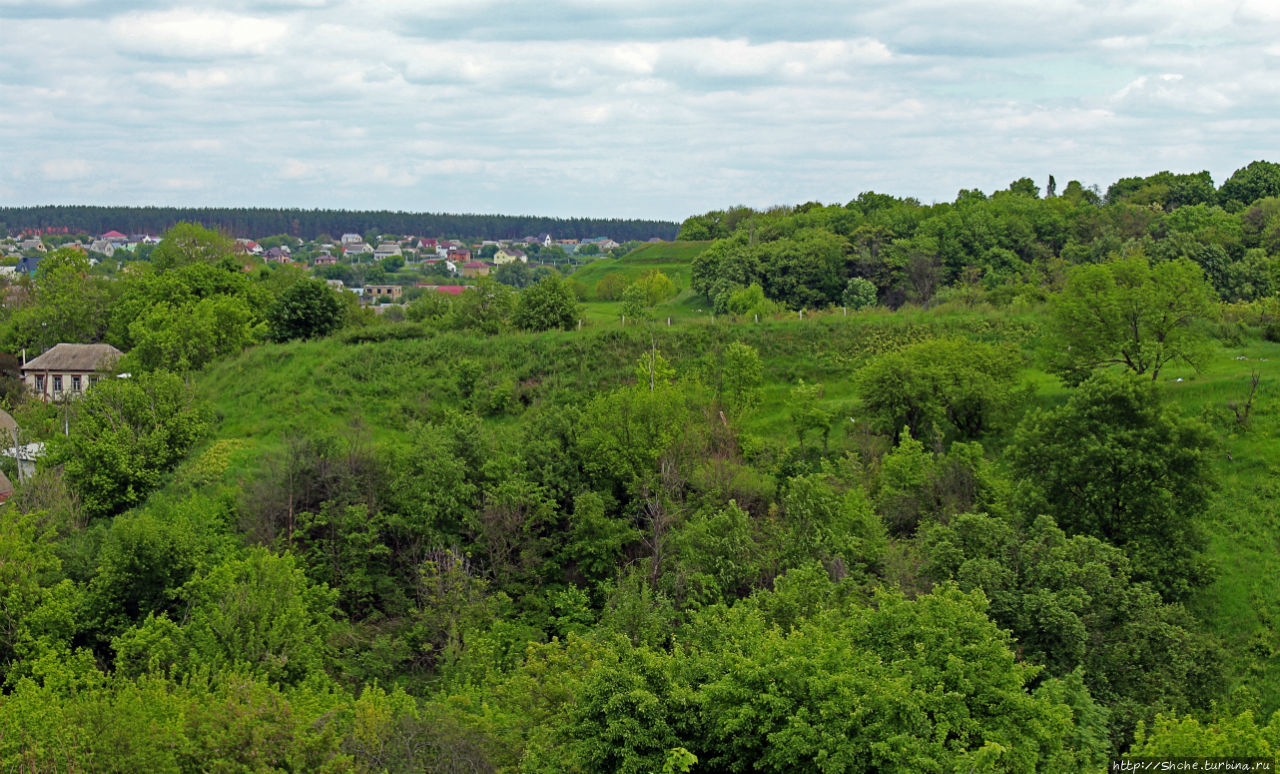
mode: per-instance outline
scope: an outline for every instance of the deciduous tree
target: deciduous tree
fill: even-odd
[[[1198,265],[1186,260],[1173,260],[1151,265],[1145,256],[1139,255],[1110,263],[1078,266],[1070,271],[1065,289],[1053,298],[1048,357],[1050,369],[1070,383],[1080,383],[1095,369],[1116,365],[1154,380],[1170,362],[1184,362],[1195,367],[1200,361],[1205,340],[1197,325],[1215,314],[1216,297]]]

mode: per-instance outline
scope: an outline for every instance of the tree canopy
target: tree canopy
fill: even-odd
[[[1052,299],[1052,323],[1049,358],[1051,368],[1069,382],[1079,383],[1095,368],[1117,365],[1155,380],[1165,366],[1175,361],[1198,366],[1206,338],[1198,326],[1215,314],[1216,297],[1198,265],[1182,259],[1153,264],[1141,255],[1115,262],[1075,267],[1069,272],[1064,290]]]

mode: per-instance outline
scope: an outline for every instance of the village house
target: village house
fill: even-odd
[[[401,256],[403,253],[400,245],[394,241],[382,242],[374,251],[374,258],[381,259],[396,256]]]
[[[271,248],[267,250],[264,257],[267,262],[275,262],[283,264],[292,263],[291,253],[287,247],[281,246]]]
[[[490,273],[491,269],[490,265],[481,261],[471,261],[464,264],[462,268],[462,276],[474,278],[482,276],[486,276]]]
[[[528,257],[524,251],[513,247],[506,247],[498,250],[494,256],[493,263],[498,266],[519,261],[517,262],[528,263]]]
[[[313,266],[318,266],[337,265],[338,260],[335,256],[328,254],[322,254],[315,257],[313,261]]]
[[[92,242],[89,247],[90,250],[104,255],[108,257],[112,257],[116,250],[116,244],[107,240],[99,239]]]
[[[366,285],[364,288],[364,296],[376,302],[382,298],[388,298],[394,300],[400,300],[403,289],[401,285]]]
[[[109,344],[85,344],[59,343],[39,356],[23,364],[21,371],[24,383],[44,400],[79,396],[98,379],[103,371],[113,366],[123,353]]]

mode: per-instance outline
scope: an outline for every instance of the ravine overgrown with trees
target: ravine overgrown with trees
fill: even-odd
[[[59,342],[108,342],[127,354],[79,400],[39,401],[3,367],[0,399],[45,454],[0,513],[0,768],[13,771],[634,772],[1099,772],[1117,755],[1275,755],[1280,749],[1280,491],[1273,476],[1280,424],[1280,165],[1254,161],[1217,187],[1206,173],[1125,178],[1103,191],[1020,180],[992,195],[970,190],[938,205],[865,192],[846,204],[727,210],[689,217],[675,243],[649,245],[575,269],[476,278],[458,296],[432,291],[378,313],[295,265],[249,267],[217,230],[181,223],[147,257],[107,276],[74,250],[53,251],[33,277],[10,283],[0,315],[0,349],[38,353]]]

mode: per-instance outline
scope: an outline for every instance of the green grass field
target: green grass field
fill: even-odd
[[[661,271],[671,278],[679,292],[687,291],[690,285],[692,260],[709,246],[711,242],[664,242],[646,244],[619,258],[600,259],[580,268],[571,276],[587,287],[588,291],[593,293],[596,284],[608,274],[620,274],[627,283],[632,282],[644,273],[656,269]]]

